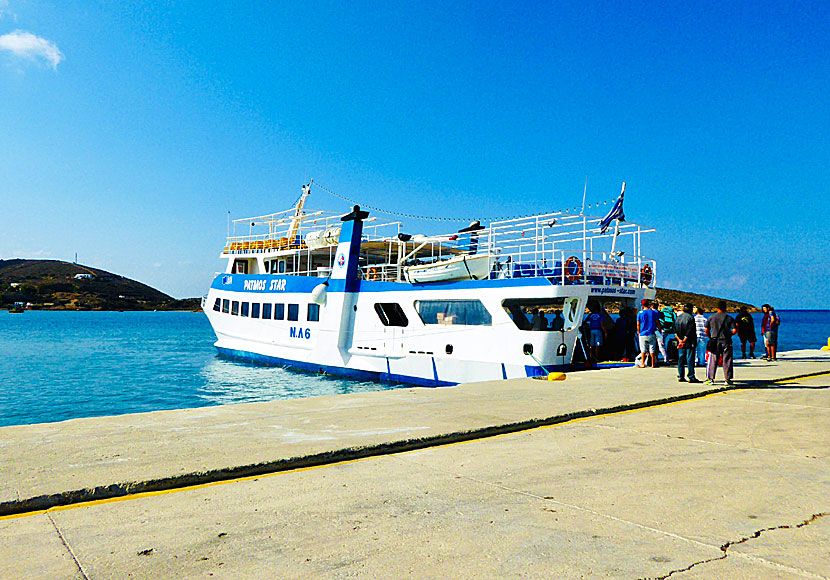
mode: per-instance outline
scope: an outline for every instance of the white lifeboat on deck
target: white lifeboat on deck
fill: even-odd
[[[476,254],[474,255],[460,255],[447,259],[425,264],[404,267],[404,278],[411,283],[425,283],[451,281],[479,280],[488,278],[496,258],[490,254]]]

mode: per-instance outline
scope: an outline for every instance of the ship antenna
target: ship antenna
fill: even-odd
[[[580,215],[584,215],[585,202],[586,198],[587,188],[587,182],[588,178],[586,174],[585,184],[584,187],[582,204],[582,208],[580,212]]]

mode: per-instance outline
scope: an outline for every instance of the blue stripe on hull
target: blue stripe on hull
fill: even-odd
[[[571,364],[559,364],[557,365],[548,365],[544,368],[540,366],[529,365],[525,365],[526,377],[547,376],[551,372],[568,372],[575,371],[580,369],[573,368]]]
[[[543,277],[523,278],[470,281],[435,282],[419,284],[358,280],[348,288],[345,279],[329,279],[328,292],[340,292],[359,291],[365,293],[383,293],[391,291],[454,290],[531,287],[547,287],[556,286],[549,279]],[[212,282],[211,288],[218,290],[249,293],[253,295],[275,293],[309,293],[319,284],[325,282],[325,278],[287,274],[218,274]]]
[[[266,366],[282,366],[309,372],[340,376],[357,380],[368,380],[384,382],[400,383],[431,387],[452,386],[459,383],[438,380],[437,376],[433,379],[429,379],[398,374],[369,371],[303,362],[279,358],[246,351],[216,347],[219,355],[225,358]]]

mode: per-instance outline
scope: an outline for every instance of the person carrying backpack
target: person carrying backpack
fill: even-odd
[[[716,374],[718,357],[722,357],[726,385],[732,385],[733,371],[733,341],[732,336],[737,333],[737,326],[735,320],[726,313],[726,301],[719,301],[716,313],[707,319],[705,327],[706,333],[709,338],[708,349],[710,355],[707,365],[707,379],[704,384],[713,385]]]
[[[678,382],[684,382],[687,380],[685,375],[688,370],[688,382],[693,383],[697,383],[701,382],[695,377],[695,356],[697,337],[696,324],[692,314],[693,306],[690,304],[685,304],[681,313],[676,319],[675,328],[675,332],[678,342]]]
[[[654,310],[658,310],[658,328],[656,333],[659,350],[664,362],[668,363],[669,358],[667,348],[668,341],[675,333],[675,324],[676,316],[673,308],[667,306],[660,310],[656,302]]]

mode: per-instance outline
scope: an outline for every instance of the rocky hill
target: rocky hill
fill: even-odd
[[[147,285],[106,271],[77,264],[53,260],[35,260],[14,259],[0,261],[0,309],[7,309],[17,302],[31,303],[33,309],[62,310],[198,310],[200,306],[198,298],[177,300]],[[720,298],[676,290],[657,289],[657,298],[662,304],[677,306],[688,302],[713,312]],[[727,299],[728,311],[733,312],[743,305],[747,306],[752,313],[760,310],[755,306]]]
[[[688,303],[702,307],[709,313],[714,312],[718,302],[722,299],[716,297],[677,290],[658,288],[656,298],[662,305],[679,306]],[[746,306],[749,312],[760,312],[760,308],[747,303],[724,299],[727,304],[727,312],[737,312],[741,306]]]
[[[31,304],[28,308],[52,310],[193,310],[199,307],[199,299],[177,300],[168,295],[142,283],[102,270],[77,264],[54,260],[37,260],[14,259],[0,261],[0,309],[10,308],[16,301]]]

